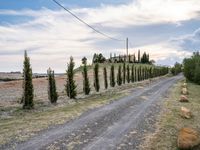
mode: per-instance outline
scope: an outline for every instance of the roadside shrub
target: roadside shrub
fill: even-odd
[[[105,66],[103,70],[104,78],[104,86],[106,90],[108,88],[108,84],[107,73],[106,67]]]
[[[85,95],[89,95],[90,91],[90,85],[88,76],[87,63],[87,58],[85,57],[82,59],[83,69],[82,73],[83,77],[83,90],[85,94]]]
[[[118,70],[117,79],[117,83],[120,87],[122,83],[122,78],[121,65],[119,65]]]
[[[94,85],[96,92],[99,92],[100,87],[99,80],[99,64],[97,63],[95,63],[94,70]]]
[[[24,53],[24,62],[23,77],[24,77],[23,84],[23,95],[22,97],[23,109],[32,109],[34,106],[33,97],[34,99],[34,91],[32,81],[32,69],[30,63],[30,58],[28,56],[26,50]]]
[[[65,86],[66,88],[67,96],[71,99],[75,99],[77,95],[77,90],[76,92],[77,85],[75,84],[74,75],[74,68],[75,64],[73,60],[73,57],[70,57],[70,61],[68,65],[67,72],[66,70],[67,78],[67,82]]]
[[[115,78],[114,65],[112,63],[110,73],[110,86],[113,87],[115,86]]]
[[[51,103],[56,103],[58,98],[58,96],[56,90],[56,85],[54,72],[50,67],[47,71],[48,81],[48,97]]]

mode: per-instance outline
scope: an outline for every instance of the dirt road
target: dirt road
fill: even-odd
[[[81,149],[88,150],[101,150],[124,149],[129,150],[138,149],[138,147],[141,143],[145,134],[154,130],[153,124],[155,123],[156,115],[159,114],[160,107],[159,107],[162,102],[167,94],[168,89],[182,77],[180,74],[179,76],[167,78],[153,83],[141,88],[134,89],[132,93],[128,96],[103,107],[85,113],[80,117],[63,125],[57,126],[53,128],[43,131],[38,135],[23,143],[16,144],[14,147],[18,150],[50,149],[73,149],[77,150]]]

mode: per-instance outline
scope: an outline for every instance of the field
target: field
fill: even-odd
[[[106,91],[104,89],[103,76],[102,72],[103,65],[100,66],[100,84],[101,88],[99,93],[95,93],[93,86],[93,71],[91,66],[89,72],[89,78],[91,83],[92,91],[90,96],[85,96],[82,91],[82,76],[81,69],[76,70],[75,80],[78,85],[78,96],[77,100],[71,100],[66,96],[65,92],[65,88],[66,76],[61,75],[56,77],[57,90],[59,95],[58,103],[55,105],[51,105],[48,99],[47,90],[47,78],[41,78],[33,79],[35,98],[35,110],[26,111],[22,110],[20,102],[22,94],[22,80],[13,81],[0,83],[0,130],[0,144],[4,144],[8,142],[15,141],[22,141],[29,137],[34,135],[39,131],[47,128],[54,125],[63,123],[77,117],[87,110],[95,108],[111,102],[116,99],[124,96],[128,94],[133,87],[145,84],[149,82],[148,80],[141,83],[129,84],[124,85],[120,87],[110,88]],[[107,67],[108,75],[108,81],[109,79],[109,67]],[[120,64],[115,64],[117,66]],[[114,69],[117,70],[117,67]],[[117,73],[117,71],[114,72]]]
[[[200,112],[200,98],[199,100],[200,95],[199,90],[200,92],[200,86],[193,83],[188,82],[189,99],[189,103],[180,103],[179,101],[181,90],[181,85],[182,85],[184,81],[181,81],[173,87],[170,92],[163,105],[163,110],[161,114],[160,115],[159,120],[157,126],[157,130],[155,134],[151,135],[147,135],[146,142],[143,146],[144,146],[143,149],[146,150],[177,150],[177,135],[179,130],[184,127],[190,127],[199,130],[200,128],[200,118],[199,120]],[[185,119],[180,116],[180,110],[182,106],[183,106],[190,109],[193,115],[193,118],[189,119]]]

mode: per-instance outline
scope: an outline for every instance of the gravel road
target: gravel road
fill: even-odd
[[[91,110],[85,113],[81,116],[74,120],[47,130],[43,131],[39,134],[25,142],[14,145],[14,149],[21,150],[53,149],[57,149],[92,150],[103,150],[122,149],[129,150],[138,149],[138,146],[141,144],[145,134],[154,130],[154,126],[156,119],[156,115],[159,114],[160,108],[159,106],[167,95],[167,92],[170,87],[180,79],[182,78],[182,75],[166,78],[147,85],[143,88],[139,88],[133,89],[130,95],[112,103],[97,109]],[[12,147],[13,150],[13,144]]]

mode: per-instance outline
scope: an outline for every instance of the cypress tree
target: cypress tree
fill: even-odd
[[[110,73],[110,86],[113,87],[115,86],[115,78],[114,65],[112,63]]]
[[[137,71],[138,81],[140,81],[140,65],[137,69]]]
[[[77,87],[75,83],[74,76],[74,68],[75,64],[73,60],[73,58],[71,55],[70,59],[70,63],[69,61],[68,67],[66,72],[67,76],[67,81],[65,82],[67,82],[65,86],[66,86],[66,88],[67,96],[71,99],[75,99],[77,95],[76,87],[77,89]]]
[[[121,65],[119,65],[118,70],[117,79],[117,83],[120,87],[122,83],[122,78]]]
[[[134,65],[132,65],[131,70],[131,82],[133,83],[135,79],[134,75],[135,75],[134,69]]]
[[[133,67],[135,68],[135,77],[134,81],[137,82],[138,81],[137,78],[137,67]]]
[[[99,92],[100,87],[99,80],[99,64],[97,63],[95,63],[94,70],[94,85],[96,92]]]
[[[56,85],[54,71],[53,72],[50,68],[47,70],[48,80],[48,97],[51,103],[56,103],[57,101],[58,96],[56,90]]]
[[[106,68],[105,66],[103,70],[104,78],[104,86],[106,90],[108,87],[107,72]]]
[[[123,84],[125,84],[126,78],[126,65],[124,61],[123,66]]]
[[[128,64],[127,67],[127,83],[130,83],[130,69]]]
[[[83,69],[82,73],[83,77],[83,90],[85,94],[85,95],[89,95],[90,91],[90,85],[88,76],[87,63],[87,58],[85,57],[82,59]]]
[[[24,55],[24,62],[23,77],[24,77],[23,82],[23,95],[22,97],[23,109],[32,109],[34,106],[33,97],[34,99],[34,91],[32,81],[32,69],[30,63],[30,59],[27,55],[27,53],[25,50]]]

